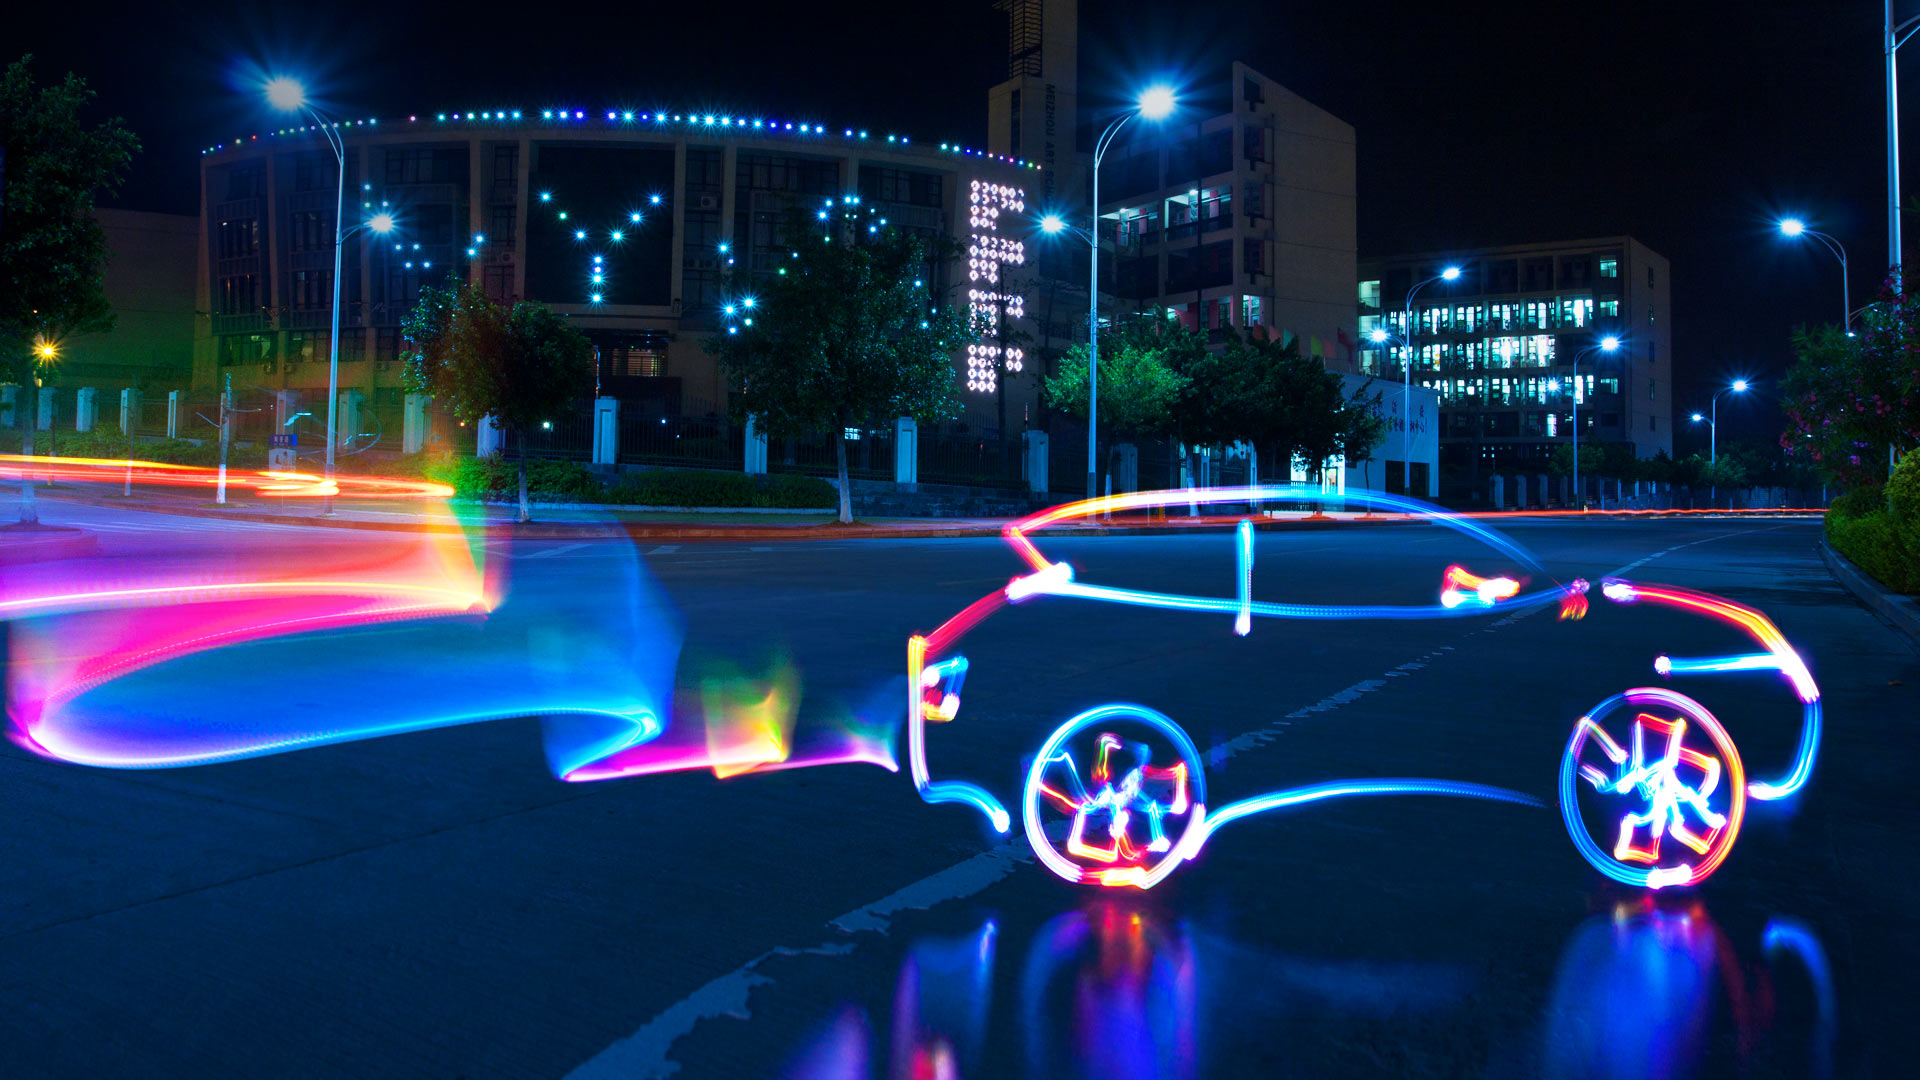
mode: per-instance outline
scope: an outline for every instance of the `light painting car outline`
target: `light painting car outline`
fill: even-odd
[[[1747,800],[1785,799],[1804,787],[1815,763],[1821,728],[1820,694],[1804,662],[1764,614],[1722,598],[1680,588],[1606,579],[1600,593],[1617,604],[1651,603],[1709,616],[1740,629],[1760,645],[1761,653],[1693,659],[1656,656],[1653,669],[1662,676],[1773,669],[1784,677],[1803,704],[1802,734],[1791,770],[1781,780],[1748,782],[1737,750],[1716,716],[1691,697],[1660,687],[1637,687],[1606,699],[1577,720],[1562,757],[1557,795],[1567,830],[1584,859],[1616,882],[1652,889],[1699,884],[1722,863],[1737,837]],[[1434,521],[1494,548],[1525,576],[1480,577],[1455,564],[1443,571],[1438,603],[1430,605],[1305,605],[1255,601],[1252,594],[1253,523],[1243,518],[1233,532],[1238,562],[1235,596],[1196,596],[1107,587],[1076,580],[1071,565],[1046,559],[1031,536],[1048,527],[1107,513],[1179,506],[1327,501],[1331,496],[1311,485],[1258,485],[1249,487],[1145,492],[1065,504],[1008,524],[1003,535],[1030,569],[908,643],[907,734],[910,779],[925,802],[972,805],[999,834],[1011,832],[1012,815],[997,796],[966,780],[932,778],[927,764],[926,725],[955,720],[969,661],[953,648],[968,631],[1000,608],[1052,596],[1232,615],[1235,634],[1249,634],[1253,617],[1354,619],[1459,617],[1557,606],[1562,619],[1580,619],[1587,611],[1589,586],[1583,579],[1525,592],[1526,582],[1547,577],[1539,562],[1511,539],[1471,518],[1403,497],[1358,490],[1338,496],[1348,502]],[[1019,806],[1025,836],[1041,863],[1068,882],[1151,888],[1194,856],[1221,825],[1252,814],[1328,799],[1367,795],[1442,795],[1541,805],[1541,800],[1510,789],[1450,780],[1387,778],[1336,781],[1275,791],[1209,809],[1202,756],[1182,727],[1143,704],[1111,703],[1080,713],[1057,727],[1027,765]],[[1151,745],[1106,729],[1132,727],[1172,748],[1177,761],[1154,765]],[[1591,803],[1611,799],[1630,804],[1615,830]],[[1063,837],[1048,834],[1046,809],[1070,816]],[[1072,743],[1092,733],[1094,752],[1075,758]],[[1594,840],[1594,816],[1613,840],[1611,851]]]

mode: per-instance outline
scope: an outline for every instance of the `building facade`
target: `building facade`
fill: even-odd
[[[1234,63],[1225,85],[1186,90],[1181,110],[1160,126],[1137,118],[1114,142],[1101,168],[1099,226],[1115,248],[1102,267],[1103,305],[1116,314],[1164,314],[1195,330],[1221,332],[1229,326],[1299,343],[1303,354],[1320,358],[1334,371],[1353,372],[1357,358],[1355,317],[1345,276],[1357,268],[1354,128],[1242,63]]]
[[[77,334],[59,343],[59,362],[50,374],[60,386],[98,386],[103,391],[123,388],[172,389],[184,386],[191,373],[196,306],[195,272],[199,221],[194,216],[101,208],[94,211],[105,236],[109,254],[102,273],[102,288],[114,314],[114,328],[104,333]]]
[[[702,344],[715,333],[725,305],[724,280],[777,272],[780,222],[787,207],[857,200],[888,223],[964,249],[933,269],[954,301],[1022,314],[1012,270],[1024,264],[1026,193],[1042,170],[1034,163],[990,155],[987,150],[784,116],[692,113],[664,108],[552,108],[424,113],[344,123],[349,227],[385,210],[395,218],[391,233],[350,235],[344,251],[339,386],[372,409],[397,416],[405,389],[400,324],[426,285],[463,279],[497,301],[537,300],[568,316],[599,348],[598,393],[620,399],[623,411],[670,417],[725,414],[726,378]],[[228,372],[255,386],[324,401],[330,348],[336,160],[318,131],[291,127],[208,149],[203,156],[198,280],[207,323],[193,363],[196,387],[211,387]],[[1024,368],[1019,350],[987,356],[982,345],[954,357],[966,411],[953,427],[981,432],[999,422],[999,373]],[[1033,380],[1012,387],[1023,399],[1005,403],[1014,418],[1032,410]]]
[[[1413,384],[1439,394],[1441,469],[1449,497],[1477,502],[1490,475],[1544,473],[1556,448],[1573,440],[1575,411],[1583,444],[1629,444],[1640,459],[1672,450],[1672,368],[1669,260],[1629,236],[1612,237],[1367,259],[1362,263],[1359,291],[1361,371],[1399,381],[1411,363]],[[1457,281],[1437,279],[1446,266],[1462,269]],[[1599,346],[1606,337],[1617,337],[1620,347],[1610,352]],[[1409,308],[1407,294],[1423,281]]]

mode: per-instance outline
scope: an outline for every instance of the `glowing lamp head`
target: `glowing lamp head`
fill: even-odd
[[[1369,332],[1369,339],[1374,343],[1379,344],[1384,343],[1388,340],[1389,336],[1388,332],[1382,328],[1376,327]]]
[[[1141,116],[1150,120],[1161,120],[1170,115],[1177,103],[1177,98],[1171,87],[1160,85],[1147,88],[1137,99],[1137,108]]]
[[[283,111],[295,111],[303,107],[307,100],[303,84],[295,79],[283,76],[268,80],[263,88],[268,101],[274,108]]]
[[[1615,351],[1620,347],[1621,341],[1617,336],[1609,335],[1602,338],[1600,342],[1600,346],[1602,350],[1610,352]]]
[[[1039,224],[1042,231],[1050,235],[1058,234],[1065,229],[1065,221],[1058,214],[1047,214],[1040,219]]]
[[[367,227],[377,234],[386,234],[391,232],[395,225],[394,217],[389,213],[383,212],[374,215],[367,221]]]
[[[1739,379],[1732,382],[1731,389],[1735,392],[1745,392],[1749,387],[1749,383],[1743,379]]]
[[[57,349],[55,345],[50,342],[41,342],[36,345],[35,350],[37,357],[43,360],[51,360],[55,358],[57,354]]]
[[[1457,266],[1449,266],[1444,269],[1440,275],[1443,280],[1451,282],[1459,279],[1462,274],[1461,268]]]
[[[1785,218],[1778,223],[1778,229],[1783,236],[1790,237],[1797,237],[1805,233],[1805,226],[1802,220],[1795,218]]]
[[[1706,419],[1701,413],[1696,412],[1690,415],[1691,422],[1702,422]]]

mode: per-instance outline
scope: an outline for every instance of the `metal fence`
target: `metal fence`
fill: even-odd
[[[919,448],[917,472],[920,480],[926,482],[1009,488],[1024,486],[1024,446],[1021,441],[983,438],[978,436],[926,434],[922,437]]]
[[[592,414],[583,410],[577,410],[545,423],[526,432],[525,455],[528,459],[586,461],[591,460],[592,442]],[[510,460],[522,455],[519,432],[506,431],[502,440],[502,452]]]
[[[837,448],[832,437],[815,437],[800,439],[770,439],[769,444],[769,472],[797,473],[827,477],[837,477]],[[849,477],[857,479],[892,480],[894,476],[894,434],[892,426],[878,429],[858,429],[857,437],[845,440]]]
[[[619,418],[617,460],[621,464],[642,464],[722,469],[743,467],[744,461],[744,430],[722,416],[653,416],[623,410]]]

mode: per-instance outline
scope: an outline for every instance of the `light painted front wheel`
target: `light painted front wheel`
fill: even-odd
[[[1109,704],[1077,715],[1055,730],[1030,765],[1023,794],[1023,817],[1027,838],[1041,862],[1065,881],[1149,889],[1192,853],[1206,833],[1204,765],[1191,739],[1177,724],[1159,712],[1134,704]]]

